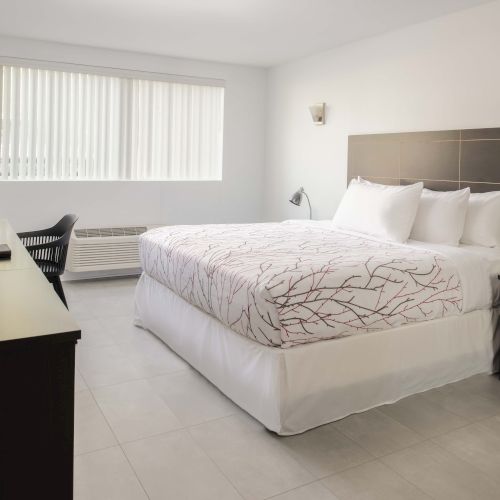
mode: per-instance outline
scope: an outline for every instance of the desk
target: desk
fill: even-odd
[[[8,243],[12,252],[12,260],[0,261],[0,500],[44,499],[59,500],[71,500],[73,496],[74,373],[75,345],[81,335],[80,329],[34,262],[6,220],[0,220],[0,243]]]

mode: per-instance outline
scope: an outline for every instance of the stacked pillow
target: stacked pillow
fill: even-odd
[[[333,223],[338,228],[366,234],[390,241],[404,242],[408,239],[417,211],[423,185],[419,183],[407,186],[389,186],[371,183],[361,179],[352,179],[334,216]]]
[[[449,245],[458,246],[463,233],[470,194],[470,188],[460,190],[444,192],[434,191],[423,189],[416,216],[410,236],[411,239],[426,242]]]
[[[470,195],[463,234],[461,240],[462,243],[489,247],[495,247],[500,246],[500,192],[489,192],[485,193],[474,193]]]
[[[469,188],[455,191],[441,192],[424,189],[421,182],[405,186],[388,186],[374,183],[358,178],[351,181],[333,219],[333,224],[340,229],[349,230],[396,242],[405,242],[409,238],[420,241],[456,246],[460,243],[490,247],[500,246],[500,192],[471,194]]]

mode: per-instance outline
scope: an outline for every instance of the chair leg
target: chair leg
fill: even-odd
[[[61,281],[59,277],[60,276],[56,276],[51,279],[51,281],[53,285],[55,291],[66,307],[68,309],[67,303],[66,300]]]

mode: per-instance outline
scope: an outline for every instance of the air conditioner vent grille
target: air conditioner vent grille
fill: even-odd
[[[139,270],[141,265],[139,255],[139,236],[154,227],[159,227],[152,225],[143,225],[141,226],[131,226],[96,228],[81,228],[74,230],[70,241],[67,262],[67,270],[73,272],[129,270]]]
[[[114,237],[133,236],[137,236],[142,234],[147,231],[147,226],[126,226],[124,227],[116,227],[96,228],[76,229],[74,232],[74,236],[77,238],[91,238]]]

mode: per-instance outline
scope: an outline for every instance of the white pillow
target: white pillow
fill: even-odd
[[[391,241],[404,242],[408,239],[416,214],[423,184],[419,183],[406,186],[390,186],[372,183],[359,179],[352,179],[333,219],[333,224],[338,228],[366,234]]]
[[[500,246],[500,192],[489,192],[487,193],[474,193],[470,195],[463,234],[461,241],[463,243],[488,247]]]
[[[411,233],[410,238],[418,241],[457,246],[463,233],[467,209],[470,193],[470,188],[459,190],[446,192],[432,191],[427,189],[423,189],[416,218]]]

